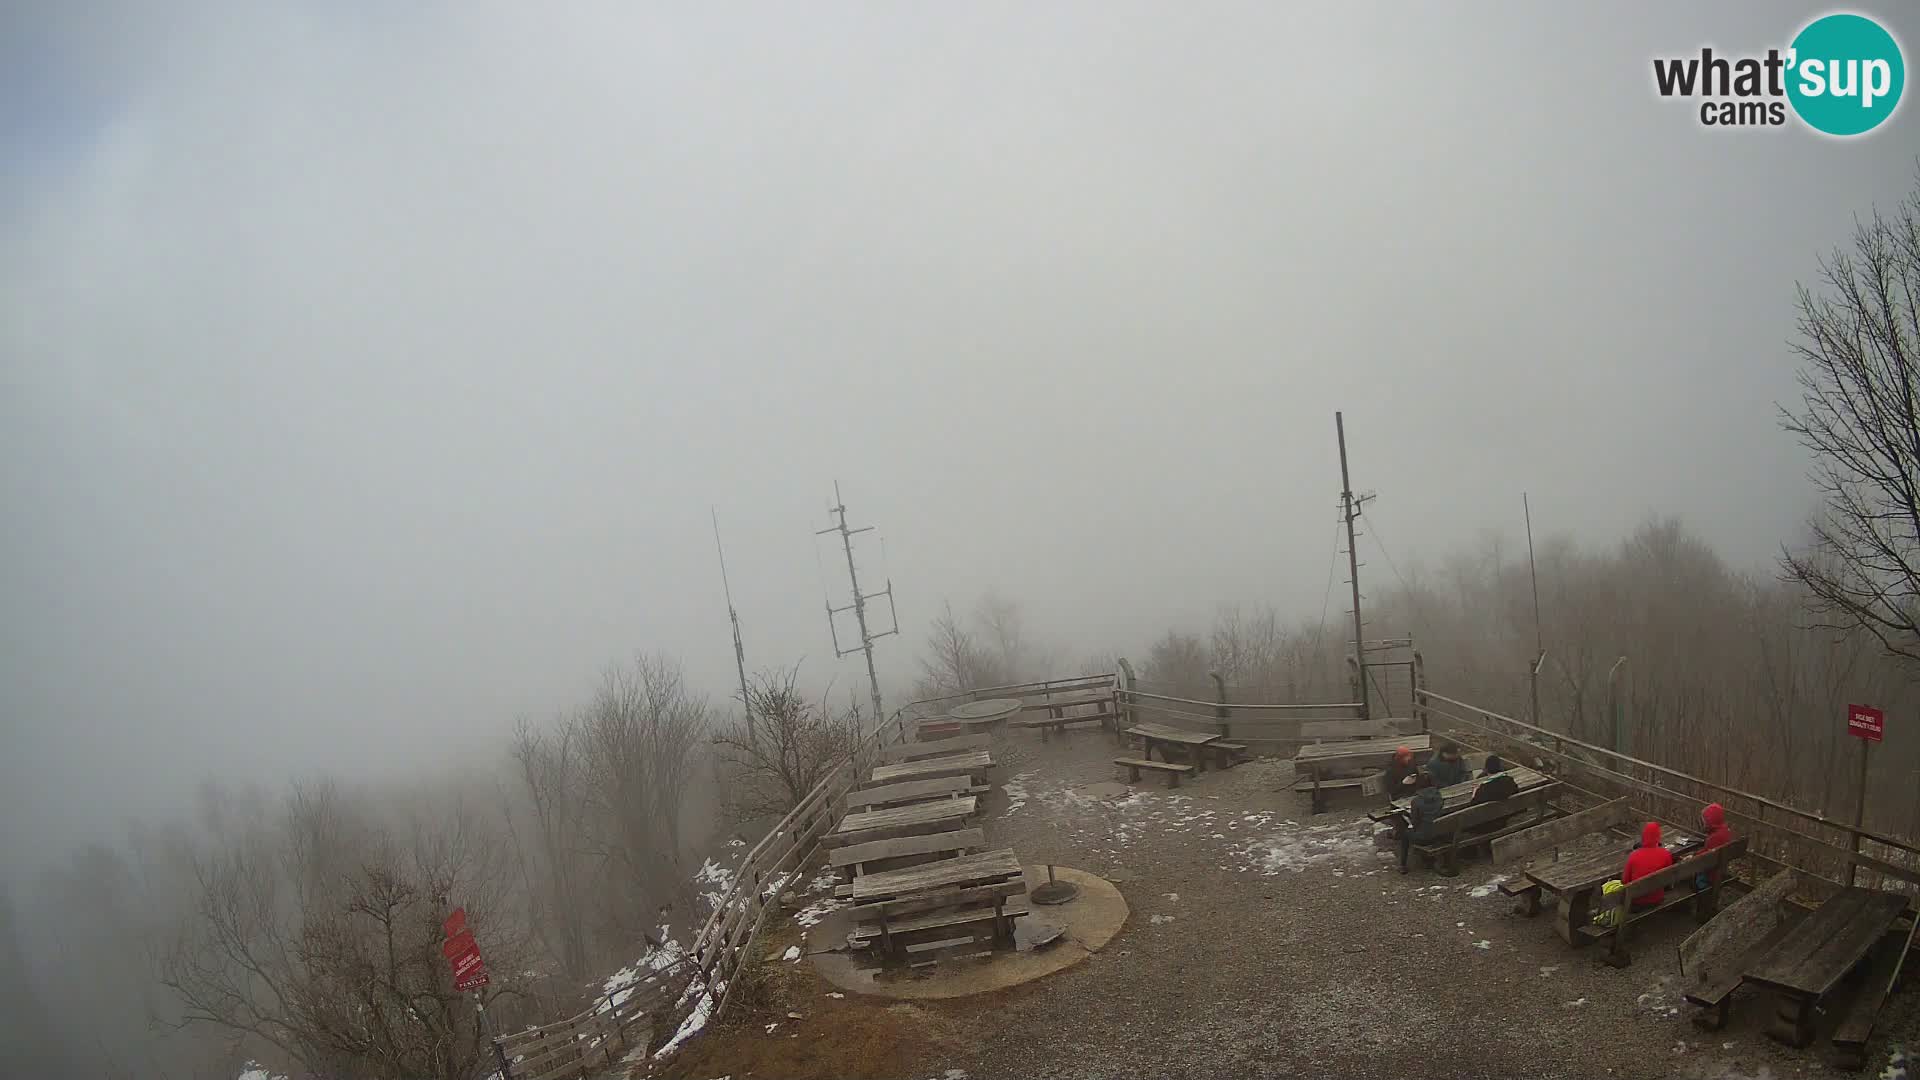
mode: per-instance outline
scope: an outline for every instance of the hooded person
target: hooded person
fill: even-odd
[[[1620,879],[1624,886],[1674,865],[1673,855],[1661,845],[1662,832],[1658,822],[1649,821],[1643,826],[1640,846],[1630,852]],[[1664,890],[1656,889],[1635,898],[1632,905],[1636,909],[1655,906],[1664,901]]]
[[[1433,824],[1445,811],[1444,799],[1431,773],[1423,771],[1416,774],[1417,792],[1410,802],[1405,827],[1399,830],[1400,872],[1407,873],[1411,844],[1418,842],[1424,842],[1431,837]]]
[[[1384,788],[1389,800],[1401,797],[1411,788],[1413,779],[1417,771],[1413,753],[1409,748],[1403,746],[1396,748],[1392,762],[1385,771],[1384,780]]]
[[[1733,839],[1733,833],[1726,824],[1724,808],[1716,802],[1705,805],[1701,815],[1706,837],[1701,851],[1709,851],[1727,844]],[[1716,869],[1698,874],[1695,879],[1695,891],[1703,891],[1719,881],[1720,871]]]
[[[1480,777],[1483,779],[1506,772],[1507,767],[1502,758],[1496,753],[1489,753],[1485,760]]]

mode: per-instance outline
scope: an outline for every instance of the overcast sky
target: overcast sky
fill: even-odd
[[[732,682],[732,658],[707,512],[717,506],[753,666],[806,658],[814,682],[858,671],[831,663],[822,590],[845,600],[840,553],[816,538],[838,477],[856,523],[880,526],[858,549],[864,573],[896,585],[904,638],[880,646],[885,676],[905,681],[930,614],[993,587],[1021,599],[1032,628],[1076,656],[1126,649],[1236,602],[1311,614],[1324,596],[1338,486],[1332,413],[1345,410],[1357,487],[1380,492],[1370,517],[1401,566],[1520,524],[1520,492],[1531,491],[1537,529],[1609,544],[1649,513],[1677,513],[1737,563],[1761,565],[1812,506],[1800,456],[1772,412],[1792,392],[1792,290],[1863,212],[1908,190],[1920,141],[1912,102],[1875,136],[1843,143],[1793,128],[1716,133],[1650,89],[1652,56],[1782,46],[1812,11],[1799,5],[1476,5],[1470,20],[1441,5],[1117,4],[5,4],[0,16],[0,827],[10,849],[44,847],[51,817],[97,826],[162,805],[209,773],[278,782],[295,771],[414,768],[580,699],[604,664],[642,649],[670,651],[716,697]],[[1908,42],[1920,42],[1912,8],[1867,4]]]

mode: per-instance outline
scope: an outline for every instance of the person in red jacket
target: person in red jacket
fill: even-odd
[[[1709,851],[1727,844],[1733,839],[1733,833],[1726,824],[1724,807],[1717,803],[1710,803],[1702,810],[1702,821],[1706,831],[1702,851]],[[1717,869],[1695,875],[1695,891],[1704,891],[1719,880],[1721,872]]]
[[[1657,821],[1649,821],[1643,827],[1640,845],[1629,854],[1621,878],[1622,884],[1629,884],[1673,865],[1673,855],[1661,845],[1661,828]],[[1664,890],[1656,889],[1635,898],[1632,906],[1636,908],[1652,907],[1664,901]]]

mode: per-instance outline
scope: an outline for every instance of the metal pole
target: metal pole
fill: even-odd
[[[1342,501],[1349,552],[1351,593],[1353,608],[1354,644],[1359,692],[1358,700],[1362,721],[1370,719],[1370,709],[1366,692],[1364,639],[1358,580],[1357,548],[1354,521],[1357,516],[1354,497],[1351,487],[1342,413],[1336,410],[1336,425],[1342,480]]]
[[[744,664],[744,650],[739,621],[731,597],[724,556],[717,525],[717,510],[710,507],[714,532],[730,622],[732,627],[733,643],[749,741],[757,743],[757,735]]]
[[[1855,829],[1851,836],[1850,847],[1854,854],[1859,854],[1861,845],[1861,832],[1864,828],[1864,811],[1867,797],[1869,754],[1869,740],[1860,739],[1861,746],[1859,783],[1855,819]],[[1849,887],[1854,886],[1858,868],[1857,863],[1849,860],[1847,879]]]
[[[472,991],[482,1035],[488,1040],[494,1050],[499,1074],[501,1080],[512,1080],[511,1067],[504,1050],[497,1039],[493,1038],[481,994],[478,989]]]
[[[872,525],[850,530],[846,524],[846,510],[836,480],[835,485],[835,506],[829,511],[837,516],[836,526],[818,531],[817,535],[838,531],[843,543],[853,598],[851,606],[854,612],[861,640],[860,648],[842,652],[836,648],[838,655],[843,656],[855,651],[864,652],[870,683],[870,691],[877,725],[885,715],[873,655],[873,635],[869,632],[866,614],[866,600],[870,598],[862,593],[858,584],[857,571],[851,547],[851,535],[872,530]],[[873,596],[887,595],[891,606],[891,584],[889,580],[888,589]],[[829,608],[830,628],[833,614],[839,609]],[[894,627],[889,633],[898,633],[897,618]]]
[[[1544,654],[1537,580],[1537,566],[1535,560],[1533,538],[1531,529],[1530,510],[1527,494],[1523,491],[1523,511],[1525,518],[1529,557],[1529,562],[1536,633],[1536,654]]]
[[[1615,753],[1622,753],[1623,708],[1616,682],[1616,675],[1622,665],[1627,662],[1627,657],[1623,655],[1617,659],[1608,672],[1608,685],[1609,707],[1612,730],[1611,746]]]

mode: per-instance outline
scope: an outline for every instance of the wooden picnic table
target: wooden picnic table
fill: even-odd
[[[883,955],[907,955],[932,951],[976,951],[983,931],[996,946],[1012,944],[1012,922],[1028,913],[1024,872],[1013,849],[1000,849],[856,877],[851,883],[835,891],[851,900],[851,909],[861,919],[847,939],[856,949],[877,943]]]
[[[1156,746],[1160,749],[1163,761],[1173,763],[1169,749],[1178,745],[1188,755],[1199,772],[1205,772],[1204,747],[1221,739],[1220,734],[1194,731],[1156,723],[1142,723],[1129,728],[1126,733],[1142,740],[1144,758],[1151,760]]]
[[[868,841],[959,829],[976,812],[977,798],[969,795],[960,798],[939,800],[847,814],[836,828],[823,839],[829,848]]]
[[[1561,898],[1555,919],[1555,931],[1569,944],[1578,947],[1586,943],[1576,932],[1591,921],[1594,896],[1606,882],[1620,876],[1629,852],[1638,842],[1605,834],[1619,843],[1586,855],[1527,868],[1524,873],[1531,884]],[[1662,845],[1678,860],[1702,845],[1702,839],[1680,830],[1669,830],[1663,833]]]
[[[1024,705],[1020,700],[1009,698],[996,698],[962,704],[949,710],[946,718],[970,726],[997,723],[1019,712]]]
[[[1416,735],[1334,741],[1303,746],[1295,753],[1294,764],[1296,774],[1304,772],[1311,784],[1303,790],[1310,790],[1313,813],[1325,811],[1327,781],[1336,774],[1359,769],[1384,769],[1391,764],[1398,749],[1404,747],[1418,756],[1432,749],[1431,735]],[[1359,781],[1344,778],[1332,786],[1361,786]]]
[[[1449,812],[1463,808],[1470,804],[1477,788],[1489,778],[1473,779],[1440,789],[1443,801],[1443,812]],[[1517,766],[1505,770],[1503,774],[1513,778],[1520,793],[1554,782],[1549,776],[1527,767]],[[1413,796],[1391,798],[1388,809],[1369,812],[1369,817],[1376,822],[1382,822],[1392,817],[1408,815]]]
[[[958,753],[874,767],[871,776],[871,784],[877,785],[949,776],[969,776],[983,781],[985,772],[994,766],[990,751],[981,748]]]
[[[1768,1029],[1770,1036],[1799,1048],[1811,1043],[1814,1007],[1879,943],[1905,910],[1910,898],[1902,894],[1859,887],[1843,888],[1793,928],[1779,943],[1744,970],[1744,980],[1773,991],[1781,1000],[1776,1023]]]

